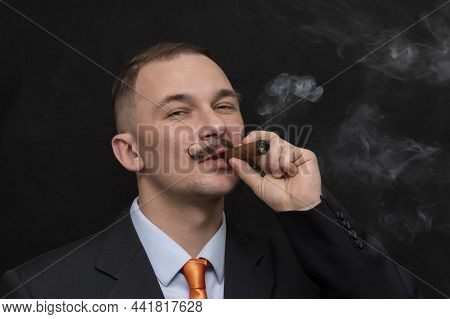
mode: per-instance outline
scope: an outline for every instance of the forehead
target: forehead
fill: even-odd
[[[189,92],[197,96],[201,96],[205,97],[216,93],[218,89],[232,89],[230,82],[220,67],[210,59],[205,56],[198,54],[182,54],[172,59],[152,62],[144,66],[139,73],[136,82],[136,90],[146,96],[157,102],[166,95]]]

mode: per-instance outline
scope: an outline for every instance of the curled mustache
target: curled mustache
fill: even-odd
[[[205,143],[194,143],[190,145],[187,149],[187,151],[190,157],[194,160],[200,160],[205,157],[211,154],[215,151],[220,147],[224,147],[228,149],[233,149],[234,145],[231,141],[224,139],[220,139],[222,140],[217,140],[212,143],[207,144]]]

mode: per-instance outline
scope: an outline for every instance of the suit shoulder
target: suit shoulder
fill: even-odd
[[[92,234],[63,246],[52,250],[27,261],[11,270],[6,271],[3,275],[1,280],[0,289],[1,295],[10,298],[37,298],[51,296],[42,293],[42,289],[36,289],[36,287],[47,287],[43,290],[50,291],[57,290],[59,286],[63,286],[67,279],[72,277],[83,268],[80,264],[90,264],[89,257],[94,254],[98,241],[96,241],[95,234]]]
[[[33,258],[18,266],[14,269],[23,281],[39,272],[44,272],[48,268],[53,268],[53,271],[60,269],[72,270],[82,269],[94,265],[97,254],[101,247],[104,238],[121,231],[117,226],[126,222],[131,223],[131,219],[125,213],[130,210],[128,206],[119,213],[109,226],[103,228],[97,232],[86,236]]]
[[[60,268],[72,265],[75,267],[80,262],[85,261],[91,256],[95,255],[95,251],[98,249],[99,239],[98,233],[94,233],[60,247],[54,249],[33,258],[14,268],[15,271],[22,280],[26,280],[35,275],[44,272],[52,267]]]
[[[107,289],[109,289],[114,281],[110,275],[98,270],[99,257],[107,245],[106,254],[110,254],[111,250],[118,251],[117,255],[121,255],[120,248],[127,249],[121,246],[122,243],[131,241],[134,245],[132,237],[133,226],[128,215],[119,214],[111,224],[99,231],[55,249],[51,250],[24,263],[5,273],[1,285],[8,288],[23,289],[34,298],[76,298],[81,296],[94,297],[104,296]]]

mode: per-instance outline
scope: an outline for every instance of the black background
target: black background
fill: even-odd
[[[340,73],[360,58],[437,7],[440,3],[427,1],[220,1],[107,1],[103,2],[73,1],[6,1],[38,26],[0,2],[0,115],[1,135],[0,146],[1,254],[0,273],[42,253],[94,232],[107,225],[137,194],[135,177],[120,166],[113,156],[110,141],[115,132],[111,99],[113,76],[125,61],[139,50],[161,41],[184,41],[197,43],[211,49],[217,62],[226,72],[235,88],[245,96],[241,107],[245,121],[250,124],[263,124],[266,119],[258,114],[257,109],[267,101],[266,85],[282,73],[313,76],[324,89],[323,98],[317,103],[300,103],[268,123],[284,125],[312,125],[312,133],[303,146],[318,154],[323,179],[360,225],[369,230],[392,258],[421,278],[418,282],[426,297],[443,297],[439,292],[450,295],[449,138],[449,51],[444,50],[450,41],[448,5],[431,17],[437,21],[430,31],[425,22],[419,23],[398,38],[412,43],[414,63],[386,59],[392,47],[388,45],[379,49],[363,61]],[[242,184],[227,200],[227,207],[239,208],[240,213],[231,218],[243,218],[258,223],[266,217],[265,208]],[[435,64],[437,50],[441,64]]]

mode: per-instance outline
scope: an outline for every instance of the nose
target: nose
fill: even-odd
[[[200,118],[199,137],[202,140],[213,140],[218,139],[216,140],[222,139],[226,131],[226,124],[222,118],[209,106],[205,111],[203,111]]]

